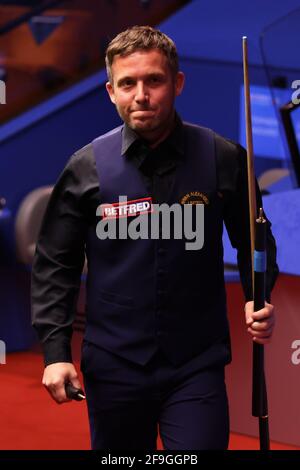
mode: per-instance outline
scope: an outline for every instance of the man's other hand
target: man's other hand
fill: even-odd
[[[75,368],[72,363],[63,362],[59,362],[48,365],[45,369],[43,377],[42,382],[52,398],[59,404],[71,401],[66,395],[65,387],[65,383],[71,382],[73,386],[77,388],[82,388]]]
[[[245,314],[247,329],[248,333],[252,336],[252,340],[260,344],[265,344],[270,342],[272,336],[275,323],[275,315],[274,306],[266,302],[264,308],[255,312],[254,311],[254,301],[250,301],[245,304]]]

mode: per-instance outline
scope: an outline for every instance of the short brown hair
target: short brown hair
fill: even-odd
[[[112,73],[111,69],[114,58],[116,55],[125,56],[130,54],[138,50],[146,50],[157,49],[163,52],[167,59],[173,74],[175,75],[178,71],[178,56],[175,44],[169,37],[160,31],[149,26],[134,26],[118,34],[109,44],[107,48],[105,60],[107,73],[109,81],[112,83]]]

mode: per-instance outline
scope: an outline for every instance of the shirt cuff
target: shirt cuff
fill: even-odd
[[[65,362],[72,363],[72,357],[71,344],[69,338],[64,338],[60,339],[56,338],[55,341],[50,339],[42,343],[42,347],[44,356],[44,362],[45,366],[49,365],[53,363],[61,362]]]

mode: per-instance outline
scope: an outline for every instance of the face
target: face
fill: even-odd
[[[179,72],[174,76],[164,54],[156,49],[148,51],[137,51],[125,57],[115,56],[112,65],[112,84],[108,82],[106,86],[108,92],[111,100],[115,105],[121,118],[138,134],[142,137],[151,142],[156,142],[161,140],[169,133],[174,121],[174,103],[175,97],[181,93],[184,83],[184,76],[182,72]]]

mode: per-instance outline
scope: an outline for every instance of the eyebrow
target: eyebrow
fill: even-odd
[[[121,77],[117,82],[118,87],[119,86],[123,84],[122,83],[128,80],[131,81],[136,81],[136,78],[132,76],[123,76],[125,77]],[[144,77],[146,79],[154,77],[159,77],[163,78],[165,76],[163,73],[159,72],[152,72],[148,74]]]

